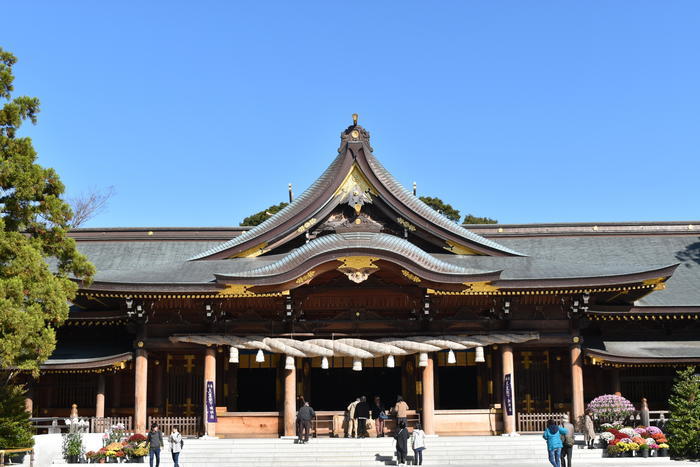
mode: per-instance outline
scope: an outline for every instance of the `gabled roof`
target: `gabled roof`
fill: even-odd
[[[443,248],[452,253],[461,254],[499,256],[522,256],[520,253],[471,232],[432,209],[403,187],[382,165],[374,156],[369,141],[369,132],[357,125],[351,125],[341,135],[341,144],[338,155],[321,176],[300,196],[288,206],[261,224],[243,234],[194,256],[190,260],[215,259],[258,256],[266,253],[307,232],[323,220],[340,204],[347,203],[359,211],[365,203],[372,204],[377,197],[388,209],[393,222],[410,233],[423,232],[440,240]]]

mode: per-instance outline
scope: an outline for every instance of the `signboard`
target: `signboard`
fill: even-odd
[[[503,386],[504,384],[503,391],[504,403],[506,415],[511,416],[513,415],[513,394],[512,389],[511,374],[504,375]]]
[[[216,401],[215,396],[214,381],[207,381],[206,388],[206,405],[207,423],[217,423],[216,408]]]

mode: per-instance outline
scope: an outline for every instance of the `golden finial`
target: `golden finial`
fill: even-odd
[[[358,115],[357,113],[353,113],[352,115],[353,123],[354,126],[357,126],[358,122]]]

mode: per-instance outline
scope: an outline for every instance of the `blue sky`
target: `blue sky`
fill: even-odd
[[[15,93],[39,97],[43,105],[38,125],[23,132],[33,138],[42,164],[57,168],[70,196],[97,187],[116,187],[108,209],[85,226],[235,226],[248,214],[285,200],[290,181],[298,195],[322,172],[336,154],[340,131],[350,124],[353,111],[371,133],[375,154],[405,187],[416,181],[420,194],[440,197],[462,211],[496,218],[503,223],[682,220],[699,219],[698,151],[700,140],[700,3],[695,1],[632,1],[605,2],[533,1],[376,2],[80,1],[13,2],[4,5],[0,45],[18,56]]]

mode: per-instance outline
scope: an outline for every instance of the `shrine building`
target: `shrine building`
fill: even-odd
[[[222,437],[274,437],[293,434],[297,397],[303,396],[323,418],[341,413],[356,396],[379,397],[390,407],[401,394],[411,408],[410,422],[421,421],[427,434],[451,435],[512,433],[524,429],[525,415],[534,413],[582,415],[586,403],[600,394],[619,392],[637,405],[644,396],[652,409],[664,409],[676,368],[700,361],[700,222],[611,223],[607,224],[458,225],[429,207],[395,180],[374,154],[369,133],[355,122],[342,132],[338,153],[318,179],[288,206],[254,228],[142,228],[76,229],[70,234],[97,269],[92,285],[80,289],[64,326],[58,330],[58,346],[37,380],[28,380],[28,406],[35,417],[66,416],[74,403],[82,416],[129,417],[136,431],[144,432],[153,421],[194,420],[197,432]],[[333,431],[332,424],[317,424],[319,436]]]

